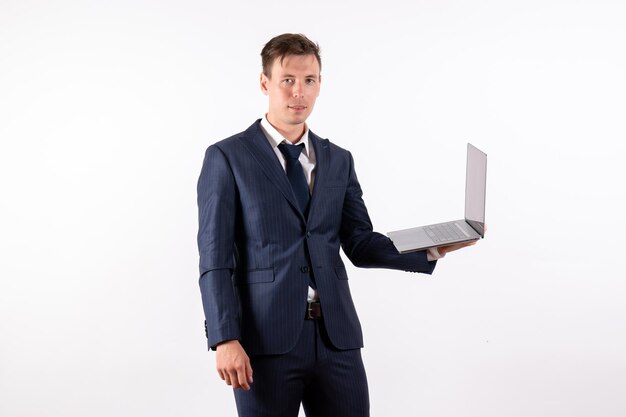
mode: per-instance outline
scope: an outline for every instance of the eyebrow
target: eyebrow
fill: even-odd
[[[281,77],[279,78],[287,78],[289,77],[294,78],[297,76],[290,74],[281,74]],[[310,75],[306,75],[305,78],[319,78],[319,76],[317,75],[312,74]]]

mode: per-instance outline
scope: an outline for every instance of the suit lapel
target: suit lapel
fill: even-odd
[[[290,183],[275,153],[261,129],[260,119],[248,128],[240,138],[240,140],[250,153],[259,165],[262,171],[272,183],[277,187],[299,215],[304,221],[304,218],[300,210]]]
[[[309,141],[314,150],[316,158],[314,184],[309,209],[309,219],[315,211],[319,200],[324,197],[321,194],[323,191],[330,159],[329,160],[330,152],[328,142],[328,140],[324,140],[319,137],[309,130]]]

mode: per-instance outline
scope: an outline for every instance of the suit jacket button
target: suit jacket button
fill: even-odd
[[[308,266],[305,266],[301,267],[301,272],[303,273],[307,273],[309,272],[309,268]]]
[[[306,237],[307,239],[311,237],[311,233],[307,231],[306,233]]]

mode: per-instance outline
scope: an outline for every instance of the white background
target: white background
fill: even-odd
[[[365,1],[268,2],[256,1],[0,1],[0,417],[152,417],[235,416],[233,396],[214,371],[214,355],[206,351],[197,270],[195,185],[206,146],[246,128],[267,109],[266,97],[259,92],[260,49],[272,36],[285,32],[303,32],[322,46],[322,92],[309,123],[313,131],[352,151],[375,229],[384,231],[463,217],[465,144],[468,140],[488,153],[487,238],[476,246],[441,260],[433,276],[349,267],[350,283],[365,332],[364,358],[369,376],[372,416],[485,417],[625,416],[626,412],[626,298],[624,238],[626,127],[626,4],[616,1]]]

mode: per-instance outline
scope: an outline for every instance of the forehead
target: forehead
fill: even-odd
[[[287,74],[294,75],[312,75],[319,76],[320,71],[320,67],[316,57],[312,54],[306,55],[288,55],[281,58],[275,59],[272,65],[272,75],[283,75]]]

